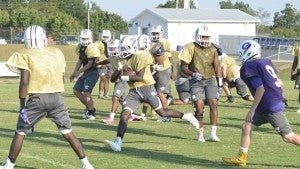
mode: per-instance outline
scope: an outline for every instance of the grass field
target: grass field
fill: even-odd
[[[188,122],[178,119],[174,119],[169,123],[160,123],[153,120],[129,122],[129,126],[123,141],[122,152],[113,152],[109,148],[105,147],[104,140],[109,139],[113,139],[116,135],[117,126],[119,118],[119,114],[117,115],[114,126],[106,125],[99,120],[103,117],[105,117],[110,113],[111,100],[101,100],[97,99],[98,87],[95,88],[93,95],[97,112],[97,119],[94,121],[86,121],[82,120],[84,106],[73,96],[72,91],[73,83],[67,82],[65,85],[65,90],[64,97],[69,109],[74,131],[82,143],[89,159],[96,169],[136,169],[140,168],[147,169],[197,169],[206,169],[237,168],[239,167],[229,167],[223,164],[221,158],[225,156],[232,156],[238,154],[241,128],[241,124],[251,104],[237,97],[235,89],[231,90],[234,94],[236,103],[232,104],[225,104],[226,96],[220,97],[219,108],[219,125],[217,133],[221,140],[220,142],[209,142],[201,143],[196,141],[196,131]],[[49,119],[43,119],[36,127],[34,133],[27,136],[24,143],[23,148],[17,161],[15,169],[51,169],[55,168],[70,169],[80,168],[80,163],[76,156],[57,130],[55,125]],[[245,168],[266,169],[289,169],[300,168],[299,153],[298,147],[283,142],[269,124],[259,128],[253,132],[252,144],[249,151],[248,163]],[[6,160],[11,140],[13,136],[18,115],[18,79],[0,79],[0,104],[0,161]],[[277,63],[276,66],[280,71],[279,77],[284,81],[284,95],[288,100],[289,105],[286,109],[286,114],[295,133],[300,133],[300,114],[295,113],[298,107],[298,91],[293,89],[293,82],[289,80],[289,75],[290,67],[286,64]],[[209,134],[209,108],[207,107],[207,112],[205,116],[205,137],[208,138]],[[192,108],[190,104],[183,106],[171,106],[171,108],[185,112],[191,112]],[[176,98],[177,96],[173,87],[173,93]],[[110,89],[112,91],[112,83]]]

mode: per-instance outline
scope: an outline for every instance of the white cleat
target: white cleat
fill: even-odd
[[[120,137],[116,137],[114,141],[106,140],[105,139],[106,145],[107,145],[114,151],[118,152],[121,151],[121,147],[122,141]]]
[[[203,136],[198,136],[197,139],[197,141],[201,142],[205,142],[205,140]]]
[[[210,135],[209,140],[215,142],[219,142],[220,140],[218,136],[216,135]]]
[[[192,113],[187,113],[183,115],[182,119],[189,121],[196,129],[199,129],[199,122],[198,121]]]
[[[94,169],[94,168],[89,162],[87,158],[87,157],[84,158],[79,161],[81,161],[82,169]]]
[[[3,165],[0,166],[0,169],[14,169],[14,165],[16,164],[12,163],[11,162],[9,158],[7,158]]]

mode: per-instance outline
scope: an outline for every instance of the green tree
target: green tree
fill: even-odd
[[[273,23],[274,23],[272,27],[272,36],[277,36],[294,38],[299,37],[300,33],[299,29],[300,19],[300,15],[297,11],[291,4],[287,3],[285,6],[285,9],[279,12],[275,12],[273,19]]]
[[[9,14],[7,10],[0,10],[0,25],[1,27],[5,26],[9,26],[8,25],[10,21],[10,19]]]
[[[160,4],[156,7],[161,8],[176,8],[176,0],[169,0],[164,4]],[[184,0],[178,0],[178,8],[184,8]],[[195,9],[196,7],[196,6],[194,2],[195,1],[190,1],[189,7],[192,9]]]
[[[41,13],[35,9],[33,9],[27,6],[18,6],[18,7],[14,9],[10,12],[10,16],[11,26],[15,28],[25,28],[33,24],[37,24],[43,27],[47,25],[46,24],[47,19],[43,16],[45,15],[41,15]]]
[[[60,36],[61,35],[67,34],[70,35],[77,35],[81,28],[80,22],[76,20],[71,16],[62,12],[58,12],[57,14],[50,19],[47,25],[48,30],[49,28],[49,33],[50,33],[56,38]]]

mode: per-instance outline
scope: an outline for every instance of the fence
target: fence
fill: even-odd
[[[276,61],[285,62],[292,62],[294,57],[291,54],[291,48],[294,44],[299,42],[299,39],[278,38],[268,38],[267,41],[265,37],[249,36],[238,36],[220,35],[219,39],[219,43],[222,48],[223,52],[224,52],[231,56],[237,56],[237,50],[240,43],[245,40],[249,40],[249,39],[258,41],[262,47],[262,56],[269,58],[272,60]]]

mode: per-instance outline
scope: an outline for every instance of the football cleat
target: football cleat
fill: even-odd
[[[218,136],[214,134],[211,134],[209,138],[209,140],[215,142],[219,142],[220,140]]]
[[[104,123],[111,125],[114,125],[114,119],[110,118],[112,117],[109,117],[101,119]]]
[[[0,166],[0,169],[14,169],[14,165],[16,164],[12,163],[11,162],[9,158],[7,158],[5,162],[4,161],[3,165]]]
[[[236,157],[228,158],[223,157],[222,159],[223,161],[224,162],[229,165],[240,166],[244,167],[245,166],[246,166],[247,153],[245,152],[240,152]]]
[[[192,113],[187,113],[183,115],[182,119],[189,121],[196,129],[199,129],[199,122],[198,121]]]
[[[108,145],[113,151],[117,151],[117,152],[121,151],[121,149],[122,139],[120,137],[116,137],[114,141],[106,140],[105,139],[106,145]]]

